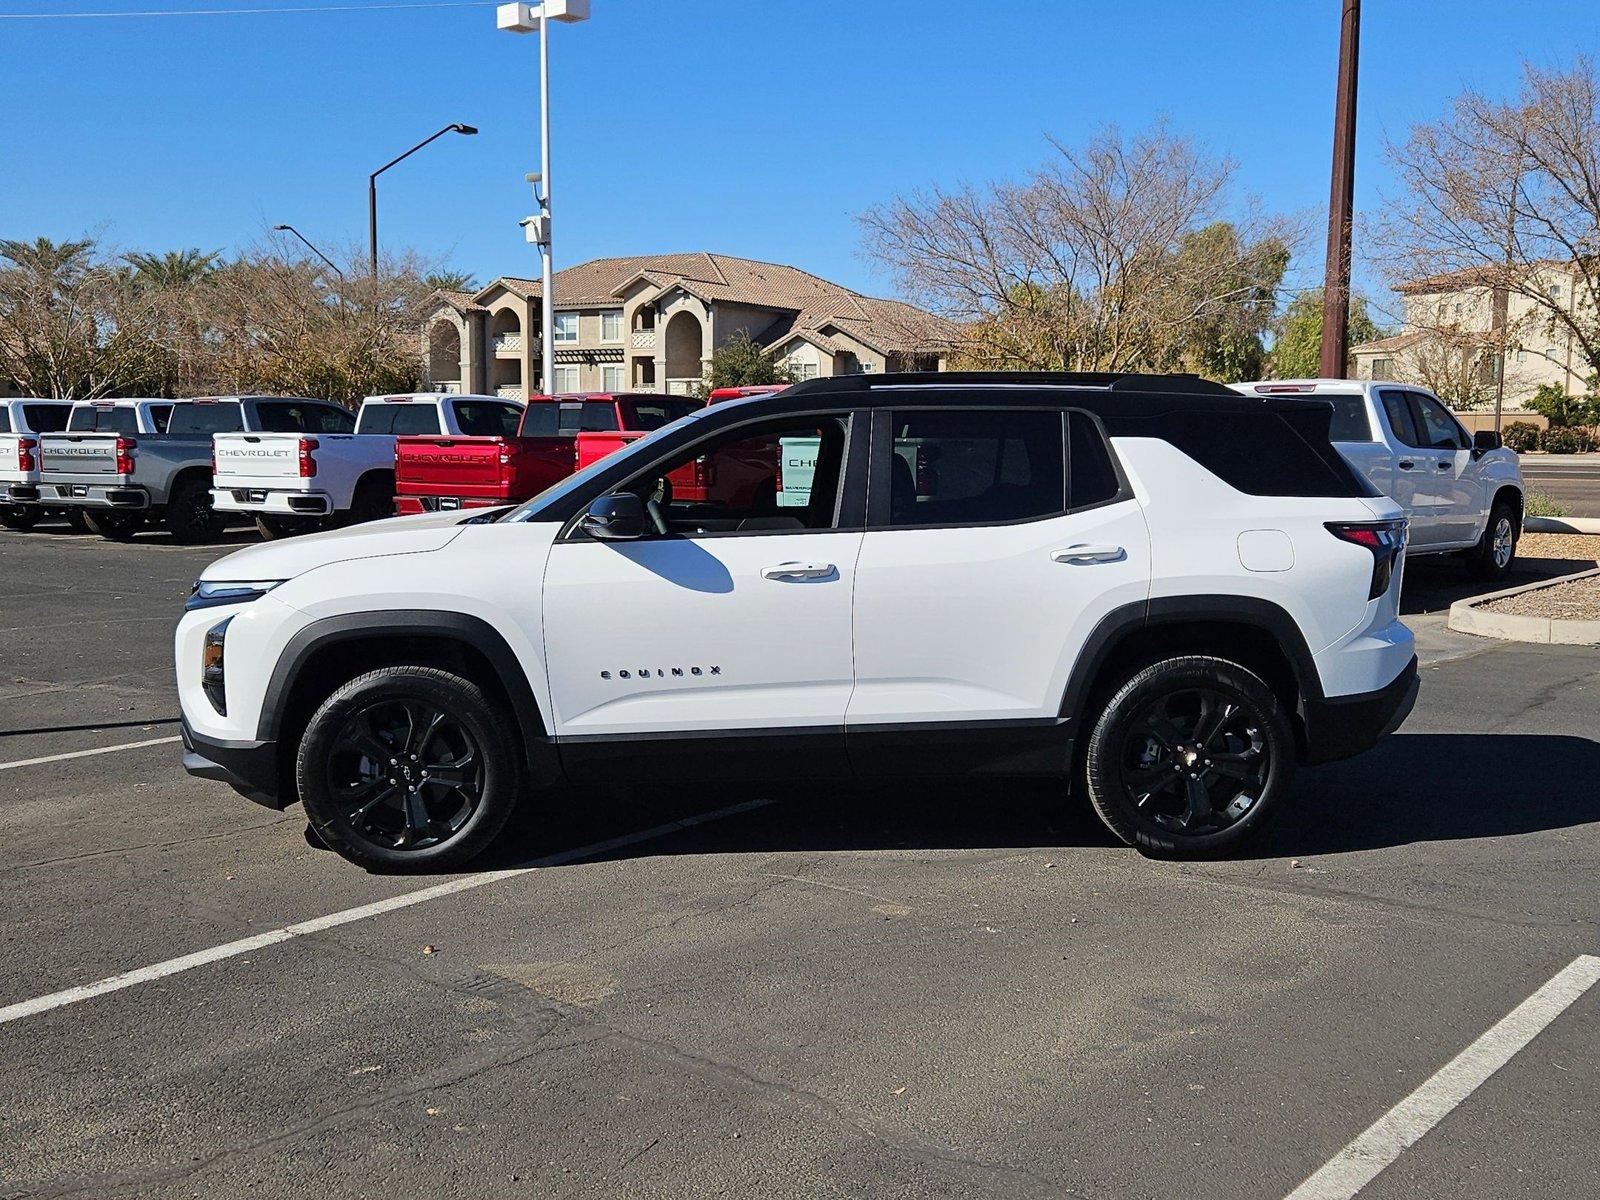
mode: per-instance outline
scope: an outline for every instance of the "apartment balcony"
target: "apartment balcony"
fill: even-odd
[[[525,388],[519,385],[506,385],[495,388],[495,394],[498,398],[526,403],[527,395]]]
[[[633,350],[653,350],[656,345],[656,331],[652,329],[637,329],[632,332],[631,339],[631,345]]]
[[[700,377],[666,379],[666,393],[672,395],[692,395],[696,389],[703,382]]]
[[[496,357],[512,357],[520,355],[526,348],[529,352],[538,353],[541,345],[541,338],[526,336],[520,332],[495,335],[493,339],[493,349]]]

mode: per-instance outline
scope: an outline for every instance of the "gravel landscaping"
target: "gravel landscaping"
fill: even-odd
[[[1600,561],[1600,535],[1573,534],[1524,533],[1519,541],[1517,551],[1519,558],[1540,558],[1574,560]]]
[[[1592,576],[1537,589],[1484,604],[1482,608],[1490,612],[1543,618],[1574,620],[1600,620],[1600,576]]]

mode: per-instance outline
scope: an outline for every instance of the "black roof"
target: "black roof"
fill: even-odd
[[[801,382],[777,394],[740,401],[770,412],[802,411],[835,401],[852,408],[890,407],[904,404],[1017,407],[1070,405],[1103,417],[1146,418],[1172,413],[1229,413],[1298,412],[1325,407],[1325,401],[1280,395],[1244,395],[1226,386],[1191,374],[975,371],[868,374],[827,377]]]

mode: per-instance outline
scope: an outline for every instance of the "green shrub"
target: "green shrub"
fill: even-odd
[[[1581,453],[1593,450],[1595,445],[1593,436],[1585,429],[1573,427],[1553,427],[1543,432],[1541,439],[1541,447],[1548,453]]]
[[[1512,421],[1503,427],[1502,438],[1505,447],[1519,453],[1525,453],[1537,449],[1540,442],[1541,428],[1535,423],[1523,421]]]
[[[1560,503],[1545,493],[1537,491],[1529,491],[1525,497],[1524,515],[1530,517],[1549,517],[1556,518],[1568,516],[1568,510]]]

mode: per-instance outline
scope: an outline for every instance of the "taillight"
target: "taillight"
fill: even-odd
[[[1349,523],[1328,522],[1325,527],[1336,537],[1369,550],[1375,559],[1368,600],[1375,599],[1387,591],[1392,579],[1394,565],[1405,547],[1406,539],[1406,523],[1403,519],[1390,521]]]
[[[715,473],[710,458],[706,456],[700,456],[693,461],[692,479],[693,487],[700,489],[709,489],[713,485]]]
[[[319,445],[318,439],[313,437],[301,437],[298,441],[298,473],[300,478],[307,478],[314,477],[317,473],[317,464],[312,455]]]
[[[37,440],[25,437],[18,440],[17,469],[21,472],[33,472],[36,468],[36,460],[33,452],[37,447]]]
[[[132,451],[137,447],[136,439],[118,436],[115,441],[115,470],[117,474],[129,475],[133,473],[134,467]]]

